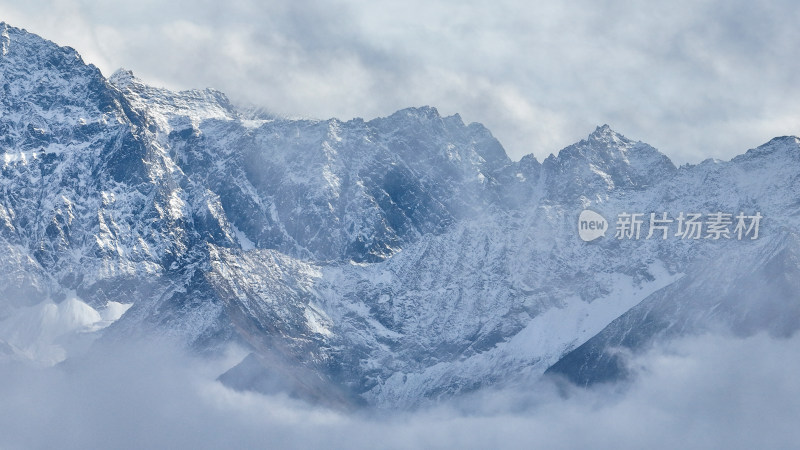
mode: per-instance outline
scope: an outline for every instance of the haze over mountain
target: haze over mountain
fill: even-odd
[[[176,92],[149,86],[124,69],[107,78],[72,50],[3,23],[0,27],[0,154],[0,358],[54,364],[91,348],[92,341],[128,341],[143,336],[174,339],[197,354],[216,355],[232,344],[246,348],[250,355],[219,377],[222,382],[237,389],[287,393],[310,402],[347,409],[368,405],[384,408],[411,408],[482,389],[536,382],[549,369],[581,384],[618,379],[627,373],[621,354],[647,349],[653,342],[710,331],[791,336],[800,325],[798,234],[800,203],[800,138],[779,137],[730,161],[711,161],[678,167],[652,146],[628,139],[603,124],[586,138],[541,161],[529,155],[514,163],[488,129],[425,106],[370,120],[295,120],[239,109],[214,89]],[[680,213],[701,213],[705,219],[718,212],[732,215],[727,238],[683,239],[675,234]],[[578,235],[578,215],[588,208],[607,218],[610,230],[597,241],[583,242]],[[640,212],[645,222],[639,239],[614,236],[618,216]],[[650,212],[671,218],[669,235],[646,238]],[[737,239],[735,215],[762,216],[759,230]]]

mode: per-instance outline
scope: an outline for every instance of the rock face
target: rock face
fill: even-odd
[[[432,107],[409,108],[375,120],[294,120],[241,111],[214,90],[174,92],[149,86],[122,69],[107,79],[74,51],[0,23],[0,155],[0,358],[26,357],[20,343],[4,338],[2,324],[23,309],[45,302],[79,301],[97,312],[121,303],[134,305],[102,333],[105,340],[155,333],[175,337],[197,352],[215,352],[232,342],[247,347],[253,354],[220,378],[236,388],[288,391],[301,398],[338,406],[408,407],[488,386],[534,380],[548,369],[585,384],[625,375],[618,348],[639,349],[658,338],[721,327],[745,334],[763,330],[786,336],[799,327],[797,235],[800,199],[800,139],[781,137],[728,162],[713,161],[677,168],[657,149],[617,134],[607,126],[539,163],[532,155],[513,163],[491,133],[479,124],[464,124],[459,116],[443,117]],[[675,236],[679,213],[762,214],[758,239],[731,238],[687,240]],[[577,237],[578,215],[587,207],[607,218],[610,228],[604,237],[587,243]],[[640,239],[616,239],[615,228],[622,213],[641,213],[644,222]],[[673,219],[667,240],[659,232],[647,239],[651,212]]]

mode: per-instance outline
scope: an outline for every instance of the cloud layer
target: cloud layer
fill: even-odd
[[[312,408],[285,397],[234,392],[213,381],[214,375],[233,361],[203,361],[188,357],[166,346],[143,343],[101,349],[92,355],[49,370],[0,363],[0,447],[7,448],[373,448],[456,448],[791,448],[800,437],[796,425],[800,412],[800,383],[798,379],[800,338],[777,340],[762,335],[744,339],[704,336],[659,347],[631,362],[638,375],[630,386],[608,386],[591,391],[558,389],[547,383],[519,390],[485,392],[430,410],[407,413],[345,414]]]
[[[679,162],[695,162],[709,157],[730,158],[777,135],[800,134],[800,115],[797,111],[800,87],[795,81],[799,70],[800,12],[790,0],[764,2],[710,0],[636,3],[619,0],[555,2],[436,2],[409,0],[403,2],[251,0],[185,2],[103,2],[96,0],[40,0],[20,3],[4,0],[0,2],[0,18],[78,50],[107,75],[123,65],[150,83],[176,88],[214,87],[227,93],[235,101],[252,103],[284,115],[344,118],[381,116],[407,106],[435,105],[445,114],[461,113],[465,120],[486,123],[515,159],[530,152],[540,158],[586,136],[596,125],[607,123],[620,132],[655,145]]]

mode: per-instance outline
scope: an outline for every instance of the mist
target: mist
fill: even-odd
[[[466,121],[482,122],[494,133],[514,160],[532,152],[540,160],[583,137],[604,122],[631,138],[643,140],[665,152],[678,164],[699,162],[710,157],[727,159],[778,136],[799,133],[796,101],[800,93],[797,82],[798,7],[791,1],[757,2],[716,0],[636,3],[616,0],[599,2],[423,2],[307,1],[159,2],[115,2],[91,0],[40,0],[24,2],[0,0],[0,19],[76,49],[107,76],[120,67],[128,68],[148,83],[179,89],[214,87],[240,103],[251,102],[282,115],[371,119],[410,106],[433,105],[446,115],[460,113]]]
[[[628,362],[634,374],[633,381],[586,390],[547,380],[518,389],[486,390],[413,412],[369,411],[345,413],[314,407],[280,394],[272,396],[230,390],[213,380],[242,354],[234,350],[217,359],[200,359],[162,342],[97,345],[91,353],[50,368],[37,368],[18,363],[0,364],[0,445],[4,448],[371,448],[681,448],[790,448],[800,437],[795,423],[800,415],[800,382],[797,377],[800,336],[782,340],[760,335],[744,339],[715,336],[693,337],[658,346]]]

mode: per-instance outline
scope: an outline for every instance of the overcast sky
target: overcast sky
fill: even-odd
[[[539,159],[585,137],[603,122],[627,136],[657,146],[677,163],[698,162],[709,157],[728,159],[775,136],[800,133],[800,26],[800,10],[793,1],[681,0],[660,3],[607,0],[532,2],[501,0],[491,2],[407,0],[401,2],[280,0],[176,1],[0,1],[0,19],[74,48],[106,75],[123,66],[148,83],[178,89],[212,87],[225,92],[235,103],[251,103],[282,115],[322,118],[374,118],[408,106],[433,105],[443,114],[460,113],[466,122],[483,122],[505,146],[512,159],[533,152]]]

